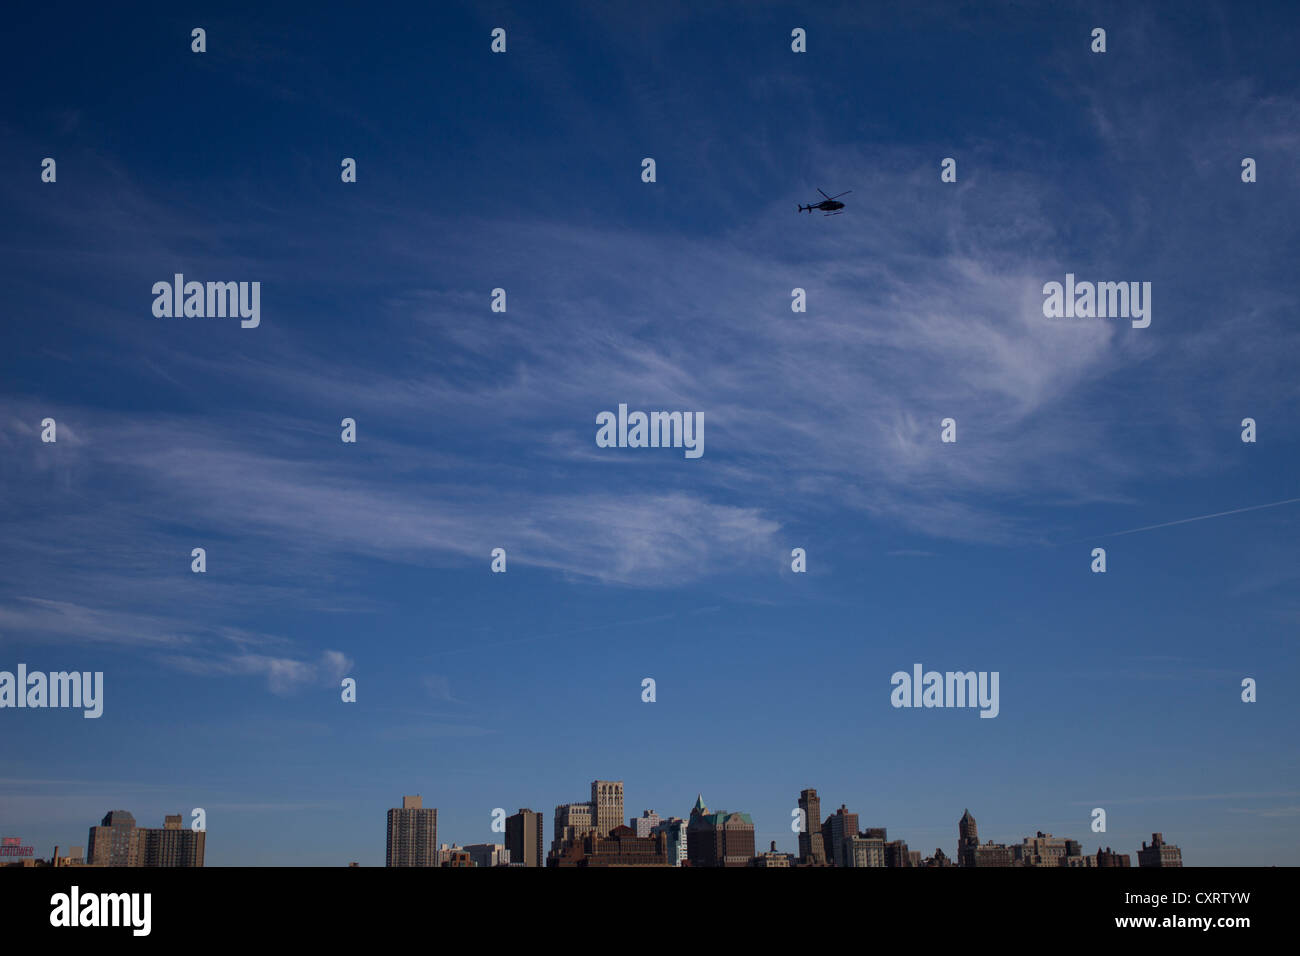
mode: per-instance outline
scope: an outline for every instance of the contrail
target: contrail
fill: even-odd
[[[1276,502],[1183,519],[1095,536],[1101,538],[1126,535],[1151,530],[1224,516],[1280,506],[1300,502],[1300,498],[1293,498]]]

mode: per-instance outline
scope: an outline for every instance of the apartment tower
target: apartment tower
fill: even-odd
[[[403,796],[403,807],[389,809],[387,816],[387,848],[386,865],[390,867],[434,867],[438,866],[437,821],[437,808],[422,808],[422,796]]]
[[[520,809],[517,814],[506,818],[506,844],[512,864],[520,864],[527,867],[542,867],[545,861],[543,847],[543,821],[541,812],[534,812],[529,809]]]

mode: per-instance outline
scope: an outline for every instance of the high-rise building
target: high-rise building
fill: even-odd
[[[888,847],[886,830],[882,828],[870,828],[858,835],[848,837],[843,841],[845,866],[854,867],[886,867],[888,863]]]
[[[806,789],[801,792],[798,805],[802,813],[803,827],[798,836],[799,857],[800,863],[812,865],[824,865],[827,861],[821,830],[820,801],[816,789]]]
[[[904,868],[917,866],[919,862],[919,852],[909,850],[907,843],[901,839],[886,843],[886,866]]]
[[[475,866],[479,868],[504,866],[508,865],[511,859],[509,851],[504,844],[468,844],[463,850],[468,853]]]
[[[181,814],[165,816],[163,829],[143,828],[139,830],[141,843],[139,853],[141,866],[176,867],[203,867],[206,833],[185,828]]]
[[[681,866],[687,861],[688,857],[687,821],[681,818],[671,817],[665,820],[661,820],[652,830],[652,834],[661,832],[665,834],[667,842],[667,850],[669,862],[675,866]]]
[[[977,823],[967,808],[959,822],[959,841],[955,865],[963,867],[1005,867],[1013,865],[1013,849],[1003,844],[995,844],[991,841],[983,845],[979,845]]]
[[[1162,833],[1153,833],[1152,841],[1150,846],[1144,841],[1138,853],[1139,867],[1150,867],[1179,868],[1183,866],[1180,848],[1164,842]]]
[[[437,822],[437,808],[422,808],[422,796],[403,796],[403,807],[389,809],[387,816],[387,852],[386,865],[390,867],[434,867],[438,865]]]
[[[624,825],[624,781],[610,781],[594,780],[591,785],[591,800],[593,819],[596,833],[601,836],[607,836],[615,827]]]
[[[635,818],[630,825],[635,831],[638,837],[647,837],[661,821],[660,816],[655,812],[651,810],[645,810],[640,818]]]
[[[846,857],[845,841],[858,835],[858,814],[847,811],[846,806],[842,804],[840,808],[826,820],[822,828],[826,853],[835,866],[849,866]]]
[[[100,826],[89,828],[87,863],[97,866],[118,866],[133,867],[139,865],[138,856],[139,841],[133,814],[123,810],[114,810],[105,815]]]
[[[136,826],[133,816],[126,811],[114,810],[105,816],[100,826],[90,828],[86,863],[97,866],[161,867],[203,867],[206,832],[185,828],[181,814],[165,815],[164,828],[142,828]]]
[[[551,849],[547,856],[547,866],[556,866],[567,847],[575,847],[587,833],[592,832],[606,838],[617,826],[624,826],[624,781],[594,780],[591,785],[591,801],[580,804],[565,804],[556,807],[553,839]]]
[[[977,821],[966,808],[959,822],[959,847],[969,845],[979,845]]]
[[[1056,838],[1039,830],[1034,838],[1026,837],[1020,845],[1012,847],[1012,864],[1034,867],[1054,867],[1069,865],[1066,861],[1068,857],[1081,857],[1080,846],[1076,841]]]
[[[710,812],[699,795],[687,826],[688,860],[691,866],[724,867],[747,867],[755,855],[754,824],[748,814],[737,812]]]
[[[541,812],[534,812],[529,809],[520,809],[517,814],[506,819],[506,846],[509,852],[512,865],[520,865],[528,867],[540,867],[544,865],[543,820]]]
[[[584,803],[561,804],[555,808],[552,846],[547,858],[547,866],[555,866],[565,847],[580,839],[595,828],[591,803]]]

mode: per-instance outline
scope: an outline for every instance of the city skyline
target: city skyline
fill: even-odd
[[[556,806],[587,800],[586,783],[617,773],[637,807],[686,818],[696,795],[754,820],[756,848],[797,849],[789,818],[807,781],[817,781],[823,819],[841,805],[917,849],[953,853],[951,805],[979,810],[981,838],[1009,844],[1041,830],[1091,844],[1091,811],[1107,811],[1105,844],[1130,853],[1162,831],[1197,865],[1300,865],[1300,656],[1300,375],[1294,263],[1300,251],[1300,9],[1282,4],[969,6],[757,5],[452,3],[207,12],[81,9],[58,31],[40,6],[13,10],[0,72],[15,96],[0,119],[0,203],[5,209],[0,405],[0,830],[42,848],[83,844],[87,825],[122,806],[146,823],[206,811],[206,866],[383,864],[382,808],[411,793],[438,807],[437,832],[468,844],[494,842],[493,810],[543,812],[548,853]],[[663,448],[622,439],[636,413],[683,432]],[[845,197],[840,216],[798,213],[820,190]],[[60,694],[16,698],[18,673]],[[1125,308],[1073,309],[1077,288]]]
[[[1019,843],[980,842],[976,820],[967,807],[956,825],[956,851],[913,849],[904,838],[888,839],[888,827],[859,827],[860,815],[842,804],[834,813],[797,832],[794,852],[778,849],[775,839],[760,845],[751,816],[744,811],[711,811],[699,793],[687,819],[646,809],[639,818],[620,819],[593,811],[615,792],[621,809],[623,781],[594,780],[591,802],[556,806],[550,853],[546,852],[544,813],[523,808],[502,820],[503,828],[492,832],[498,839],[478,843],[440,842],[437,826],[438,807],[424,807],[422,795],[403,795],[402,806],[388,809],[385,867],[437,867],[514,865],[541,868],[574,865],[573,849],[593,837],[656,841],[663,859],[657,863],[640,858],[619,865],[755,866],[761,858],[784,858],[775,865],[897,868],[943,866],[973,867],[1066,865],[1057,859],[1068,854],[1078,866],[1091,856],[1088,866],[1185,866],[1180,848],[1163,840],[1163,831],[1152,831],[1150,848],[1145,840],[1135,852],[1127,854],[1102,840],[1095,853],[1088,854],[1083,841],[1039,830]],[[206,831],[182,825],[182,814],[166,815],[164,828],[139,828],[131,811],[112,810],[91,831],[85,848],[73,844],[67,854],[52,853],[57,866],[148,867],[204,866]],[[16,837],[4,836],[7,864],[32,866],[47,863]],[[821,801],[816,789],[803,789],[799,798],[800,821]],[[728,846],[724,833],[734,823],[744,830],[743,851]],[[694,841],[698,829],[720,833],[716,851]],[[590,807],[579,828],[572,827],[572,807]],[[689,850],[685,837],[692,834]]]

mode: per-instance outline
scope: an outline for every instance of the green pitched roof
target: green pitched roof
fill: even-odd
[[[753,820],[748,813],[723,811],[719,812],[711,813],[701,815],[700,819],[715,827],[719,827],[729,820],[738,817],[743,822],[753,826]]]

